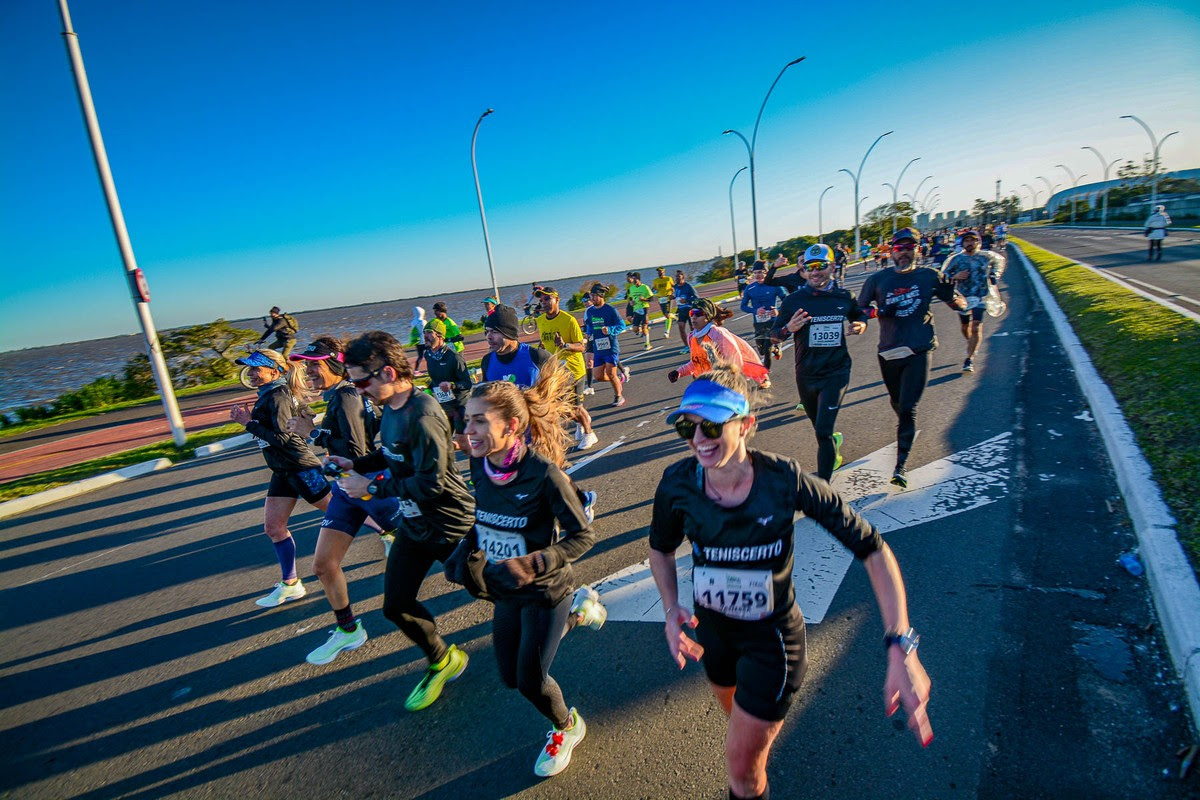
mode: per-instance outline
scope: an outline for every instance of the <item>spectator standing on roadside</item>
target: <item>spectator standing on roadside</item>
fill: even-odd
[[[1162,261],[1162,242],[1168,235],[1168,228],[1172,222],[1163,205],[1157,205],[1145,224],[1145,235],[1149,243],[1149,247],[1147,261]]]
[[[483,300],[484,310],[484,314],[480,318],[480,323],[486,323],[487,318],[495,309],[499,305],[499,301],[493,297],[488,297]]]
[[[298,324],[296,320],[291,314],[283,313],[279,307],[275,306],[270,309],[270,321],[264,319],[265,332],[255,344],[261,344],[268,338],[274,334],[275,338],[270,347],[286,359],[295,345],[296,336],[298,331]]]

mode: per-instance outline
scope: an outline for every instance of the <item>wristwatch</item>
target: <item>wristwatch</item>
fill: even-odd
[[[885,651],[893,645],[898,645],[901,649],[905,656],[917,650],[920,642],[920,637],[911,626],[906,633],[902,634],[892,632],[886,633],[883,639]]]

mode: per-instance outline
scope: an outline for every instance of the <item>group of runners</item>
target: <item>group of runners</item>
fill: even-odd
[[[300,499],[324,512],[312,563],[337,623],[326,641],[306,657],[319,666],[367,643],[367,632],[353,610],[341,562],[363,526],[381,536],[387,558],[382,612],[423,652],[428,666],[404,703],[411,712],[428,708],[467,667],[467,652],[444,638],[432,613],[417,599],[422,585],[437,562],[448,580],[491,605],[493,646],[501,681],[522,694],[552,725],[534,763],[535,774],[548,777],[565,769],[588,727],[549,672],[561,641],[575,627],[601,628],[607,616],[601,595],[575,579],[571,566],[593,546],[597,494],[578,487],[565,472],[569,450],[591,448],[598,440],[585,404],[595,382],[611,384],[616,408],[625,404],[620,336],[627,329],[650,347],[649,305],[658,302],[667,339],[674,320],[689,360],[665,374],[669,381],[692,378],[667,421],[688,444],[690,455],[666,469],[655,493],[648,543],[651,570],[661,596],[669,656],[682,668],[688,660],[700,661],[729,725],[725,744],[730,798],[769,797],[766,759],[807,669],[803,617],[792,586],[793,516],[799,511],[825,527],[863,562],[881,609],[886,655],[885,712],[904,707],[912,733],[926,746],[933,736],[926,709],[930,683],[917,655],[919,637],[910,625],[900,570],[885,542],[827,484],[843,460],[836,420],[853,368],[846,338],[879,326],[878,363],[897,421],[897,458],[892,482],[903,489],[935,338],[931,304],[942,301],[960,312],[970,367],[981,335],[976,311],[1004,269],[1000,256],[980,250],[981,234],[964,230],[961,249],[937,269],[918,265],[923,237],[906,227],[888,243],[892,267],[871,273],[855,296],[839,284],[837,252],[823,243],[807,248],[795,273],[781,274],[787,260],[753,264],[739,307],[753,317],[753,346],[724,327],[734,312],[695,291],[681,270],[669,278],[663,268],[648,286],[633,272],[623,292],[628,319],[615,309],[603,282],[590,286],[581,321],[564,309],[553,286],[534,286],[538,343],[521,343],[517,310],[488,298],[483,322],[488,349],[474,376],[440,314],[422,324],[419,358],[427,365],[430,386],[422,391],[402,342],[384,331],[369,331],[347,342],[323,335],[288,359],[268,349],[242,358],[259,388],[256,402],[230,412],[258,442],[271,473],[263,522],[282,577],[257,605],[271,607],[305,596],[287,520]],[[794,349],[796,386],[817,441],[817,474],[809,476],[792,457],[759,451],[750,445],[771,368],[789,339]],[[693,552],[693,597],[679,597],[674,553],[686,539]],[[309,408],[313,391],[321,392],[327,408],[319,424]]]

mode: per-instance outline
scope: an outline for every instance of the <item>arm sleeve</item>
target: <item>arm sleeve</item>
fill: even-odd
[[[655,494],[649,538],[650,547],[657,552],[672,553],[682,544],[685,537],[684,532],[683,516],[676,506],[667,487],[669,467],[664,473]]]
[[[299,453],[308,449],[307,440],[297,434],[286,432],[286,422],[294,416],[290,403],[278,403],[276,393],[271,393],[266,410],[272,419],[272,428],[252,418],[245,426],[247,432],[275,447],[290,453]]]
[[[453,376],[454,380],[454,387],[461,391],[467,391],[471,389],[472,385],[472,381],[469,369],[465,360],[460,353],[455,353],[454,368]]]
[[[614,309],[611,316],[615,318],[615,322],[609,322],[607,326],[609,329],[609,335],[618,335],[626,329],[626,323]],[[607,308],[611,308],[611,306],[606,306]]]
[[[411,421],[410,440],[412,447],[412,472],[404,476],[397,476],[392,469],[392,475],[383,488],[382,496],[401,497],[419,502],[432,500],[442,494],[447,464],[453,461],[448,452],[451,446],[449,420],[440,410],[437,414],[420,414]]]
[[[875,286],[874,275],[880,273],[874,273],[868,277],[861,288],[856,301],[857,306],[864,311],[868,317],[874,317],[875,315],[866,311],[874,300]]]
[[[380,451],[375,450],[353,460],[353,470],[361,475],[382,472],[388,468],[386,457]]]
[[[863,559],[882,548],[883,540],[878,532],[869,522],[852,510],[826,482],[808,475],[795,466],[796,473],[799,478],[796,509],[812,519],[827,530],[859,559]]]
[[[547,571],[572,563],[589,550],[594,545],[595,535],[586,519],[577,491],[563,472],[556,467],[550,469],[543,489],[555,518],[559,523],[560,540],[542,551]]]
[[[952,304],[957,293],[954,283],[948,280],[940,277],[934,287],[933,292],[934,296],[939,299],[948,304]]]
[[[751,302],[751,295],[749,291],[744,291],[740,303],[740,310],[747,313],[753,313],[754,309]]]
[[[776,296],[782,301],[788,296],[788,292],[781,287],[777,287]]]
[[[781,340],[789,338],[793,335],[786,327],[791,317],[795,314],[798,309],[798,305],[785,298],[779,308],[779,312],[772,329],[772,336]]]

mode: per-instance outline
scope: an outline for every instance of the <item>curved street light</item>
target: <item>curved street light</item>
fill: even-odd
[[[1102,193],[1102,227],[1106,226],[1107,210],[1107,199],[1109,174],[1110,168],[1120,162],[1120,159],[1116,159],[1109,163],[1096,148],[1089,146],[1084,146],[1080,149],[1091,150],[1100,160],[1103,170],[1103,180],[1105,184]]]
[[[930,180],[934,177],[930,175],[922,179],[915,190],[911,195],[906,194],[906,196],[913,200],[915,206],[916,203],[916,198],[920,196],[921,189],[924,185],[926,181]]]
[[[832,185],[827,187],[820,193],[818,206],[819,210],[818,235],[818,242],[823,244],[823,198],[828,191],[834,188]]]
[[[1081,173],[1077,178],[1071,170],[1064,165],[1060,164],[1056,167],[1064,169],[1072,180],[1071,189],[1073,190],[1078,186],[1079,180],[1086,176],[1086,173]],[[1075,225],[1076,199],[1076,195],[1072,192],[1071,203],[1071,225]]]
[[[893,197],[892,210],[892,218],[893,236],[897,230],[896,217],[896,207],[898,200],[898,187],[902,180],[905,173],[911,165],[921,158],[917,157],[910,160],[901,171],[899,176],[895,184],[883,184],[886,185],[891,185]]]
[[[805,60],[803,56],[785,64],[766,93],[759,110],[752,133],[751,140],[747,141],[745,136],[736,130],[730,129],[723,131],[721,135],[735,134],[742,140],[748,150],[751,186],[752,214],[755,260],[759,260],[760,254],[759,250],[757,224],[755,164],[755,148],[758,129],[765,106],[774,88],[788,68]]]
[[[1031,205],[1030,209],[1035,221],[1037,217],[1036,212],[1038,191],[1034,189],[1028,183],[1023,183],[1022,186],[1030,193],[1031,199]]]
[[[1046,184],[1048,190],[1047,207],[1048,212],[1048,203],[1055,193],[1057,189],[1061,184],[1056,185],[1051,183],[1050,180],[1043,176],[1036,176]]]
[[[928,190],[924,198],[921,203],[923,208],[927,208],[928,204],[930,198],[937,189],[940,189],[940,185],[935,185]],[[925,213],[928,213],[927,209]]]
[[[1161,146],[1169,138],[1179,132],[1177,131],[1168,134],[1160,140],[1156,138],[1154,134],[1147,124],[1138,117],[1134,115],[1123,115],[1119,118],[1126,119],[1131,119],[1140,125],[1146,132],[1151,140],[1153,150],[1152,163],[1152,187],[1151,210],[1156,205],[1157,201],[1158,166],[1159,162],[1159,154]]]
[[[855,206],[855,252],[859,253],[861,245],[860,218],[860,204],[859,193],[861,172],[870,153],[882,138],[895,132],[889,131],[882,134],[873,142],[864,155],[857,172],[852,172],[845,168],[838,170],[850,176],[854,184]]]
[[[493,297],[499,301],[499,294],[485,212],[476,162],[476,141],[480,125],[487,116],[495,112],[490,108],[481,114],[475,126],[471,142],[471,160],[481,219],[489,268],[493,289]]]
[[[738,251],[736,243],[736,228],[734,220],[733,189],[734,183],[739,175],[748,168],[743,165],[734,175],[730,182],[729,189],[729,201],[733,247],[733,264],[735,271],[738,267]]]

